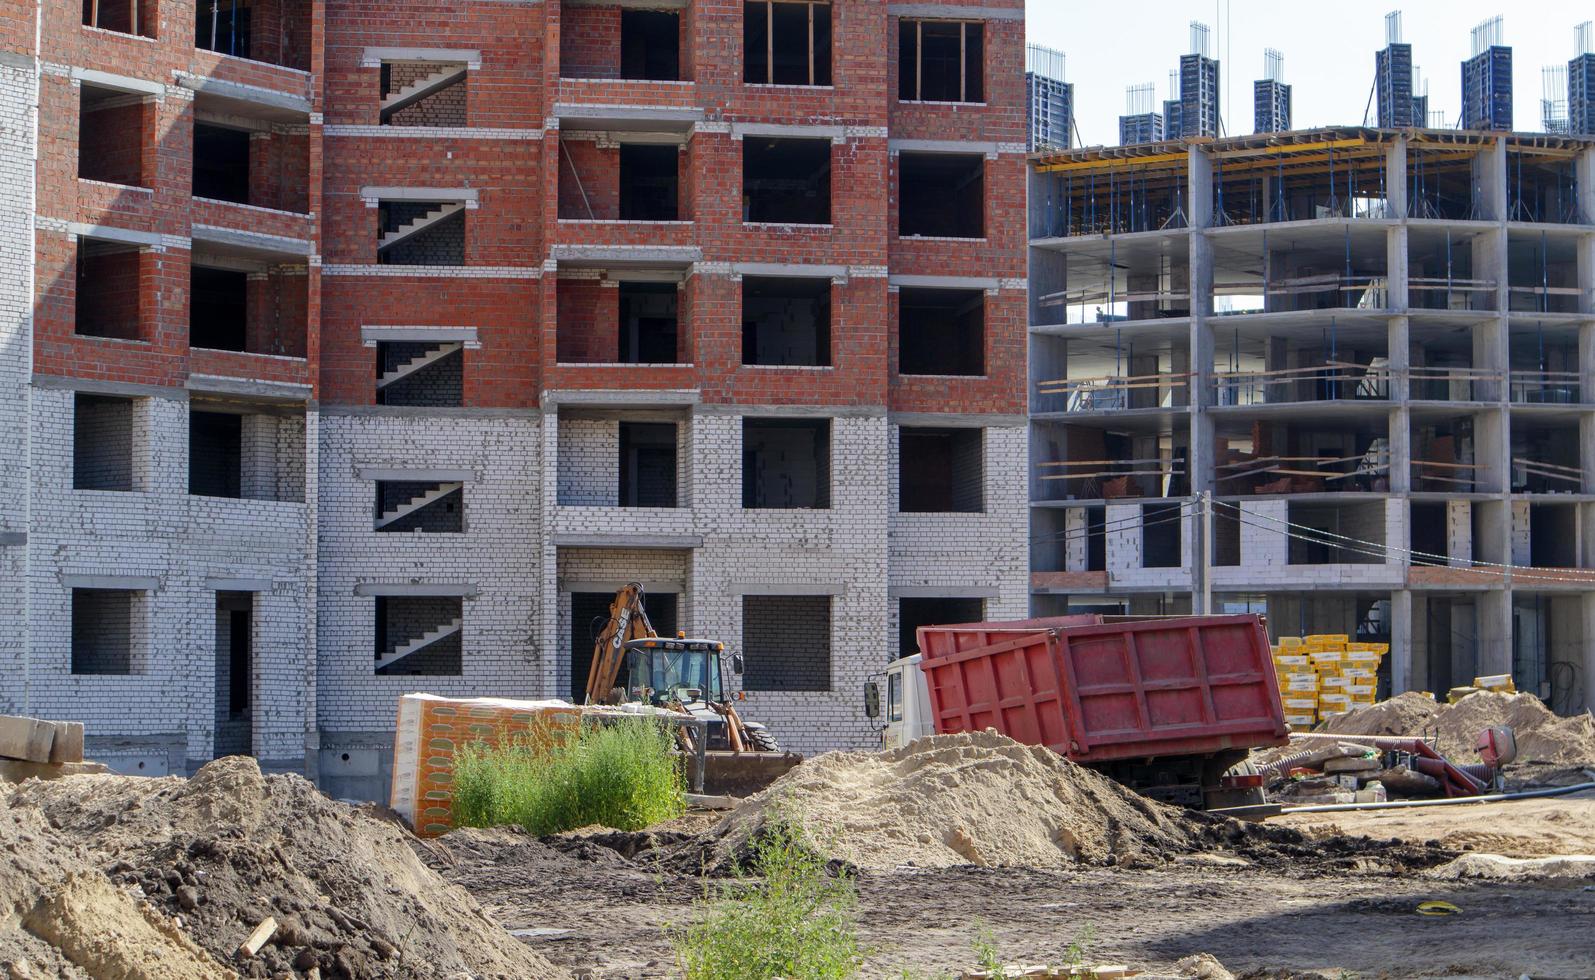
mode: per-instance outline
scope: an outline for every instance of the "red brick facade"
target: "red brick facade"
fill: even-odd
[[[371,352],[360,340],[366,325],[468,326],[479,330],[464,371],[466,408],[528,408],[547,390],[578,388],[697,388],[708,403],[882,406],[899,412],[1020,413],[1024,411],[1023,205],[1022,0],[977,0],[951,9],[970,16],[996,12],[985,24],[985,104],[905,103],[897,99],[896,19],[885,2],[838,0],[832,5],[832,86],[747,85],[743,80],[743,4],[738,0],[696,0],[682,15],[680,82],[618,80],[619,9],[567,3],[256,3],[255,56],[304,66],[303,70],[195,49],[191,3],[165,1],[144,6],[160,17],[153,39],[84,26],[75,4],[45,4],[39,206],[36,371],[180,387],[190,372],[227,372],[310,383],[323,404],[368,405],[376,401]],[[269,334],[277,317],[304,317],[304,336],[275,342],[304,361],[189,352],[188,244],[198,225],[308,242],[308,276],[251,283],[251,332]],[[696,249],[680,297],[679,365],[613,365],[615,291],[590,280],[561,279],[544,263],[563,246],[629,246]],[[740,281],[722,271],[731,263],[796,263],[849,268],[832,288],[832,369],[820,372],[741,365]],[[899,377],[895,295],[886,275],[979,277],[1007,281],[1007,288],[986,291],[985,375],[969,377]],[[306,101],[309,121],[251,140],[251,207],[192,198],[194,105],[185,79],[230,83]],[[894,162],[888,140],[986,143],[984,240],[899,240]],[[821,127],[831,138],[831,224],[802,226],[743,223],[740,125]],[[668,123],[681,134],[677,223],[620,223],[616,147],[593,137],[560,139],[561,119],[611,111],[621,118],[641,107],[689,111],[693,119]],[[378,267],[379,211],[360,195],[365,187],[471,189],[477,196],[464,217],[464,266],[445,274]],[[472,52],[466,87],[467,128],[413,133],[378,125],[382,82],[367,49],[422,48]],[[77,304],[115,305],[111,296],[77,297],[77,243],[62,224],[113,228],[159,237],[160,247],[101,259],[106,290],[138,282],[137,325],[117,327],[129,340],[76,335]],[[165,95],[96,113],[119,127],[97,127],[88,151],[139,187],[79,179],[79,91],[72,68],[167,86]],[[0,46],[27,52],[26,18],[6,19]],[[117,128],[142,134],[141,145],[107,143]]]

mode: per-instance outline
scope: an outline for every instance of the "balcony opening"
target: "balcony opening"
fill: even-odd
[[[277,269],[252,275],[235,269],[205,264],[208,255],[199,253],[190,268],[189,340],[191,347],[291,357],[305,357],[308,313],[308,277]]]
[[[1476,455],[1474,416],[1467,414],[1434,417],[1436,409],[1430,408],[1413,415],[1410,432],[1411,486],[1414,491],[1423,492],[1474,493],[1488,482]]]
[[[983,102],[983,25],[980,21],[903,20],[899,23],[899,99],[905,101]]]
[[[1409,328],[1409,398],[1415,401],[1454,401],[1461,402],[1491,400],[1499,397],[1495,372],[1481,371],[1475,367],[1475,355],[1488,353],[1477,349],[1474,326],[1462,320],[1452,323],[1432,322],[1436,317],[1414,318]]]
[[[1427,219],[1462,220],[1497,220],[1500,216],[1491,214],[1483,190],[1487,185],[1490,153],[1481,151],[1469,152],[1467,147],[1439,145],[1428,148],[1413,144],[1409,149],[1407,164],[1407,189],[1409,217]]]
[[[76,675],[131,675],[138,672],[144,658],[144,639],[147,627],[147,593],[139,590],[88,588],[71,589],[71,674]]]
[[[302,71],[310,69],[312,15],[309,0],[195,0],[195,47],[225,55],[265,62]]]
[[[82,25],[110,31],[152,38],[157,37],[158,19],[157,0],[82,0]]]
[[[1580,456],[1579,421],[1572,418],[1538,418],[1514,411],[1511,420],[1510,450],[1511,454],[1511,493],[1576,493],[1581,491],[1583,484]]]
[[[1580,224],[1578,208],[1578,182],[1574,160],[1558,156],[1540,155],[1508,147],[1506,159],[1509,221]]]
[[[1385,564],[1385,500],[1356,503],[1310,503],[1291,501],[1287,504],[1288,520],[1295,525],[1288,546],[1288,563],[1295,565],[1347,564]]]
[[[831,303],[831,283],[830,279],[744,276],[742,280],[742,364],[747,365],[790,366],[826,366],[830,365]]]
[[[1491,269],[1497,260],[1491,255],[1496,236],[1477,233],[1467,234],[1428,227],[1411,227],[1408,236],[1409,306],[1414,309],[1491,311],[1496,308],[1497,280],[1474,277],[1474,269]]]
[[[674,81],[680,78],[680,51],[681,17],[677,12],[625,9],[620,13],[620,39],[621,77],[625,79]]]
[[[1527,534],[1529,549],[1527,564],[1541,568],[1578,568],[1581,564],[1578,557],[1578,510],[1576,505],[1530,503],[1527,508],[1528,522]],[[1513,564],[1524,564],[1523,557],[1514,553]]]
[[[899,639],[897,657],[908,657],[920,652],[917,634],[919,627],[941,626],[984,621],[985,600],[978,598],[950,597],[942,598],[920,597],[903,597],[898,600]]]
[[[199,496],[290,502],[305,502],[305,418],[303,412],[240,403],[195,399],[190,402],[189,435],[189,494]]]
[[[394,61],[381,64],[379,80],[379,122],[384,125],[462,128],[468,125],[468,64],[463,62],[418,61]]]
[[[976,428],[904,427],[899,429],[899,513],[980,513],[984,511],[984,430]]]
[[[1241,515],[1236,506],[1227,506],[1221,502],[1212,507],[1213,559],[1215,566],[1234,567],[1241,565]]]
[[[374,623],[374,673],[379,676],[460,676],[463,672],[463,599],[456,596],[393,596],[375,596]]]
[[[380,532],[463,533],[465,509],[464,483],[456,481],[396,480],[375,482],[375,503],[374,530]]]
[[[83,179],[134,187],[148,187],[151,175],[145,171],[145,148],[150,109],[145,96],[82,83],[79,98],[78,176]]]
[[[80,236],[78,241],[75,275],[74,331],[77,335],[135,341],[146,340],[142,327],[144,298],[140,277],[147,263],[141,248],[123,243]]]
[[[193,128],[194,147],[192,196],[241,204],[250,204],[250,133],[245,130],[203,123],[196,121]]]
[[[1253,405],[1319,401],[1383,401],[1391,395],[1386,322],[1349,318],[1317,336],[1299,337],[1252,325],[1217,335],[1214,350],[1214,371],[1218,405]]]
[[[1347,413],[1334,425],[1225,418],[1219,421],[1215,435],[1216,464],[1215,492],[1221,495],[1388,492],[1390,457],[1387,418],[1382,414]]]
[[[1577,314],[1584,291],[1579,287],[1578,258],[1579,246],[1577,240],[1560,236],[1553,238],[1544,232],[1526,234],[1513,231],[1508,236],[1509,309],[1514,312],[1560,314]]]
[[[797,419],[743,418],[742,506],[747,509],[828,509],[831,505],[831,425],[829,419]]]
[[[387,265],[434,266],[460,266],[465,264],[465,201],[434,202],[384,201],[379,203],[378,262]]]
[[[1190,492],[1187,473],[1188,439],[1186,428],[1166,416],[1151,415],[1128,425],[1109,413],[1087,424],[1046,422],[1032,436],[1036,458],[1037,500],[1086,500],[1184,496]],[[1216,490],[1220,495],[1227,492],[1222,484]]]
[[[665,422],[620,421],[619,426],[619,507],[673,508],[677,506],[678,465],[677,460],[678,434],[676,424]]]
[[[622,281],[618,287],[619,337],[618,361],[622,363],[645,364],[678,364],[679,302],[680,291],[676,283]]]
[[[463,344],[455,342],[378,342],[376,361],[376,401],[379,405],[442,408],[463,407]]]
[[[610,606],[614,600],[614,592],[573,592],[569,594],[570,611],[569,696],[572,704],[582,704],[587,694],[587,681],[591,668],[596,638],[610,618]],[[674,636],[678,628],[681,593],[649,590],[645,598],[649,622],[660,636]],[[619,561],[639,552],[615,552]]]
[[[680,151],[675,145],[662,145],[627,143],[619,147],[619,218],[628,221],[678,221],[678,206]]]
[[[135,441],[133,399],[101,396],[78,392],[74,396],[73,438],[73,489],[80,490],[116,491],[128,492],[134,489],[133,447]]]
[[[743,220],[748,222],[810,225],[827,225],[831,223],[831,142],[824,139],[775,139],[748,137],[743,139]]]
[[[746,665],[742,680],[743,688],[750,691],[795,692],[826,692],[832,690],[831,677],[832,646],[831,635],[833,598],[828,595],[745,595],[742,599],[742,651]]]
[[[899,291],[899,373],[905,375],[976,376],[985,374],[984,329],[985,296],[981,289],[904,288]]]
[[[1512,323],[1509,332],[1509,389],[1511,402],[1522,404],[1562,405],[1583,403],[1579,354],[1579,325],[1557,323],[1548,327],[1541,321],[1530,324]]]
[[[1182,505],[1175,503],[1141,505],[1141,544],[1143,568],[1176,568],[1182,565],[1183,536]]]
[[[766,0],[744,3],[744,80],[749,83],[828,87],[831,83],[831,4],[827,2],[772,2]]]
[[[977,154],[911,153],[905,152],[899,155],[899,235],[906,238],[915,236],[972,239],[981,239],[985,237],[984,157]]]

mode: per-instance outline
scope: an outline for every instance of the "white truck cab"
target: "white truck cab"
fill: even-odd
[[[883,678],[885,690],[884,706],[881,697],[882,681],[871,679],[865,686],[866,715],[875,720],[881,736],[881,746],[884,751],[899,748],[921,737],[935,734],[925,677],[918,667],[923,656],[916,654],[893,661],[882,674],[873,677]]]

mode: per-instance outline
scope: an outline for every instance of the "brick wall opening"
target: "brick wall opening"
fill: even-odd
[[[245,130],[195,121],[195,164],[193,192],[197,198],[209,198],[213,201],[231,201],[235,204],[249,204],[249,132]]]
[[[824,139],[772,139],[748,137],[743,139],[743,177],[744,221],[789,224],[831,224],[831,143]]]
[[[906,375],[933,375],[978,376],[985,373],[984,346],[984,294],[982,290],[903,288],[899,292],[899,373]]]
[[[387,532],[464,533],[465,500],[462,483],[433,481],[376,481],[374,531]]]
[[[922,236],[979,239],[984,238],[984,157],[978,154],[904,153],[899,156],[899,236],[904,237]]]
[[[621,421],[619,425],[619,506],[627,507],[673,508],[677,506],[677,451],[678,439],[677,426],[672,423]]]
[[[101,29],[153,38],[157,36],[158,17],[157,0],[82,0],[82,23],[86,26],[96,27]]]
[[[829,419],[791,419],[743,418],[743,507],[750,509],[826,509],[830,507],[831,424]]]
[[[905,513],[979,513],[984,511],[983,489],[984,479],[984,430],[976,428],[905,427],[899,429],[899,511]]]
[[[609,619],[609,608],[615,594],[606,592],[577,592],[569,594],[571,617],[570,697],[573,703],[580,704],[584,701],[596,640]],[[650,591],[645,596],[646,611],[651,625],[659,636],[673,636],[678,628],[678,593]]]
[[[742,651],[746,663],[741,686],[749,691],[831,691],[831,638],[832,596],[801,596],[746,595],[742,604]]]
[[[120,491],[125,492],[134,490],[133,465],[134,421],[133,399],[75,393],[74,400],[73,488],[79,490]]]
[[[215,594],[214,758],[230,755],[249,755],[252,751],[251,701],[253,673],[253,593],[220,591]]]
[[[642,282],[623,282],[618,287],[619,346],[617,360],[622,363],[653,364],[675,363],[679,361],[679,291],[676,283]]]
[[[831,86],[832,46],[831,6],[830,2],[771,2],[767,0],[756,0],[744,4],[744,81],[751,83],[814,86]]]
[[[831,304],[831,280],[823,278],[804,278],[743,276],[742,284],[742,363],[746,365],[825,366],[830,364]]]
[[[201,496],[292,502],[304,502],[305,422],[302,411],[253,410],[245,404],[196,399],[190,402],[189,439],[189,494]]]
[[[191,269],[190,290],[190,345],[196,347],[221,350],[242,351],[246,349],[247,297],[248,276],[245,272],[194,265]]]
[[[625,9],[620,12],[620,77],[624,79],[653,80],[678,80],[680,76],[680,48],[681,16],[675,11]]]
[[[311,39],[311,0],[195,0],[195,48],[308,71]]]
[[[905,19],[899,23],[899,99],[906,101],[983,102],[983,70],[983,25],[978,21],[916,20]]]
[[[1213,562],[1215,566],[1239,566],[1241,562],[1241,529],[1240,514],[1233,508],[1219,503],[1212,507],[1213,551]]]
[[[250,133],[245,130],[195,121],[193,129],[193,196],[250,205]]]
[[[1183,536],[1180,504],[1146,504],[1141,507],[1142,568],[1176,568],[1181,565]]]
[[[1566,505],[1530,503],[1529,508],[1529,564],[1534,567],[1549,568],[1573,568],[1582,566],[1577,554],[1579,541],[1577,505]],[[1515,555],[1514,563],[1521,564]]]
[[[374,672],[380,676],[410,675],[455,676],[462,674],[463,650],[462,646],[463,600],[456,596],[379,596],[375,598],[374,649]]]
[[[984,621],[984,600],[978,598],[956,597],[905,597],[898,600],[899,625],[897,658],[919,654],[917,631],[920,627],[977,622]]]
[[[1580,427],[1577,421],[1544,420],[1514,411],[1510,420],[1511,491],[1517,493],[1559,493],[1578,492],[1581,488]]]
[[[619,215],[621,220],[646,221],[673,221],[678,219],[679,164],[680,150],[674,145],[660,145],[627,143],[619,146]]]
[[[1447,565],[1445,558],[1449,553],[1449,536],[1447,522],[1447,505],[1443,502],[1411,501],[1410,506],[1409,529],[1410,549],[1414,552],[1422,552],[1426,555],[1439,557],[1427,557],[1414,554],[1411,560],[1414,565]]]
[[[381,405],[420,407],[459,407],[463,405],[463,345],[455,343],[399,342],[379,342],[377,346],[376,367],[376,402]]]
[[[140,279],[144,258],[139,247],[79,236],[78,241],[75,274],[74,330],[78,335],[127,340],[143,340]]]
[[[142,665],[143,623],[146,594],[140,591],[120,589],[76,588],[71,593],[71,673],[77,675],[127,675],[135,673]]]
[[[384,125],[405,126],[463,127],[468,126],[468,64],[461,62],[405,62],[383,62],[379,72],[379,122]]]
[[[459,202],[384,201],[379,203],[378,259],[381,265],[461,266],[465,264],[465,206]]]
[[[143,95],[126,93],[85,83],[81,85],[79,101],[78,153],[78,174],[79,178],[129,186],[148,187],[150,175],[145,172],[145,144],[149,109]]]
[[[1379,500],[1354,503],[1313,503],[1290,501],[1287,507],[1287,519],[1297,527],[1290,529],[1293,535],[1289,541],[1287,561],[1291,564],[1384,564],[1385,526],[1385,501]]]

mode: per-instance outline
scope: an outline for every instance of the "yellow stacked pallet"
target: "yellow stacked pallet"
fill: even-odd
[[[1347,634],[1316,634],[1302,637],[1280,637],[1273,651],[1287,723],[1295,730],[1305,730],[1317,723],[1374,701],[1379,664],[1388,650],[1388,644],[1352,642]]]

